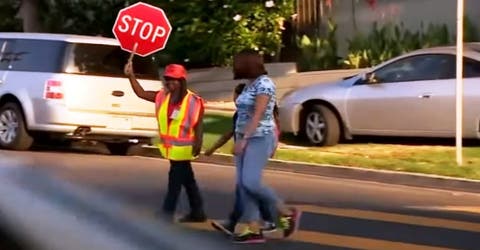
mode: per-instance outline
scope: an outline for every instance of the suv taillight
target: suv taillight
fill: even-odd
[[[45,84],[44,98],[47,99],[63,99],[64,97],[62,85],[62,82],[57,80],[47,80]]]

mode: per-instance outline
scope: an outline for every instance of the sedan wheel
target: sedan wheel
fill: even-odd
[[[336,145],[340,138],[340,126],[339,121],[336,116],[331,109],[323,105],[315,105],[310,107],[307,112],[303,121],[304,126],[302,127],[304,128],[303,132],[307,140],[312,144],[322,146],[329,146]]]
[[[325,135],[326,130],[325,129],[326,126],[323,118],[319,113],[315,112],[312,112],[307,115],[306,120],[306,134],[311,142],[315,144],[319,144],[323,142]]]

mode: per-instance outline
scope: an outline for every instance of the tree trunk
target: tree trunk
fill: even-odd
[[[40,24],[38,9],[39,9],[38,2],[40,0],[21,0],[21,5],[18,14],[18,18],[22,19],[23,25],[23,31],[26,32],[41,32],[43,31],[41,23]]]

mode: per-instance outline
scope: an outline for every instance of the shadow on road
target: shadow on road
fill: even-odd
[[[31,151],[40,152],[60,152],[71,153],[94,154],[109,154],[109,153],[105,146],[100,144],[95,144],[75,142],[71,144],[58,144],[54,142],[48,142],[50,143],[35,144],[31,149]]]

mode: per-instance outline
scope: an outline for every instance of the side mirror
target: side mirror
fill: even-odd
[[[367,73],[364,72],[360,74],[360,78],[364,83],[367,79]]]
[[[378,79],[376,77],[374,72],[369,72],[371,73],[366,73],[364,77],[366,77],[361,79],[363,79],[365,83],[370,84],[376,84],[378,83]]]

